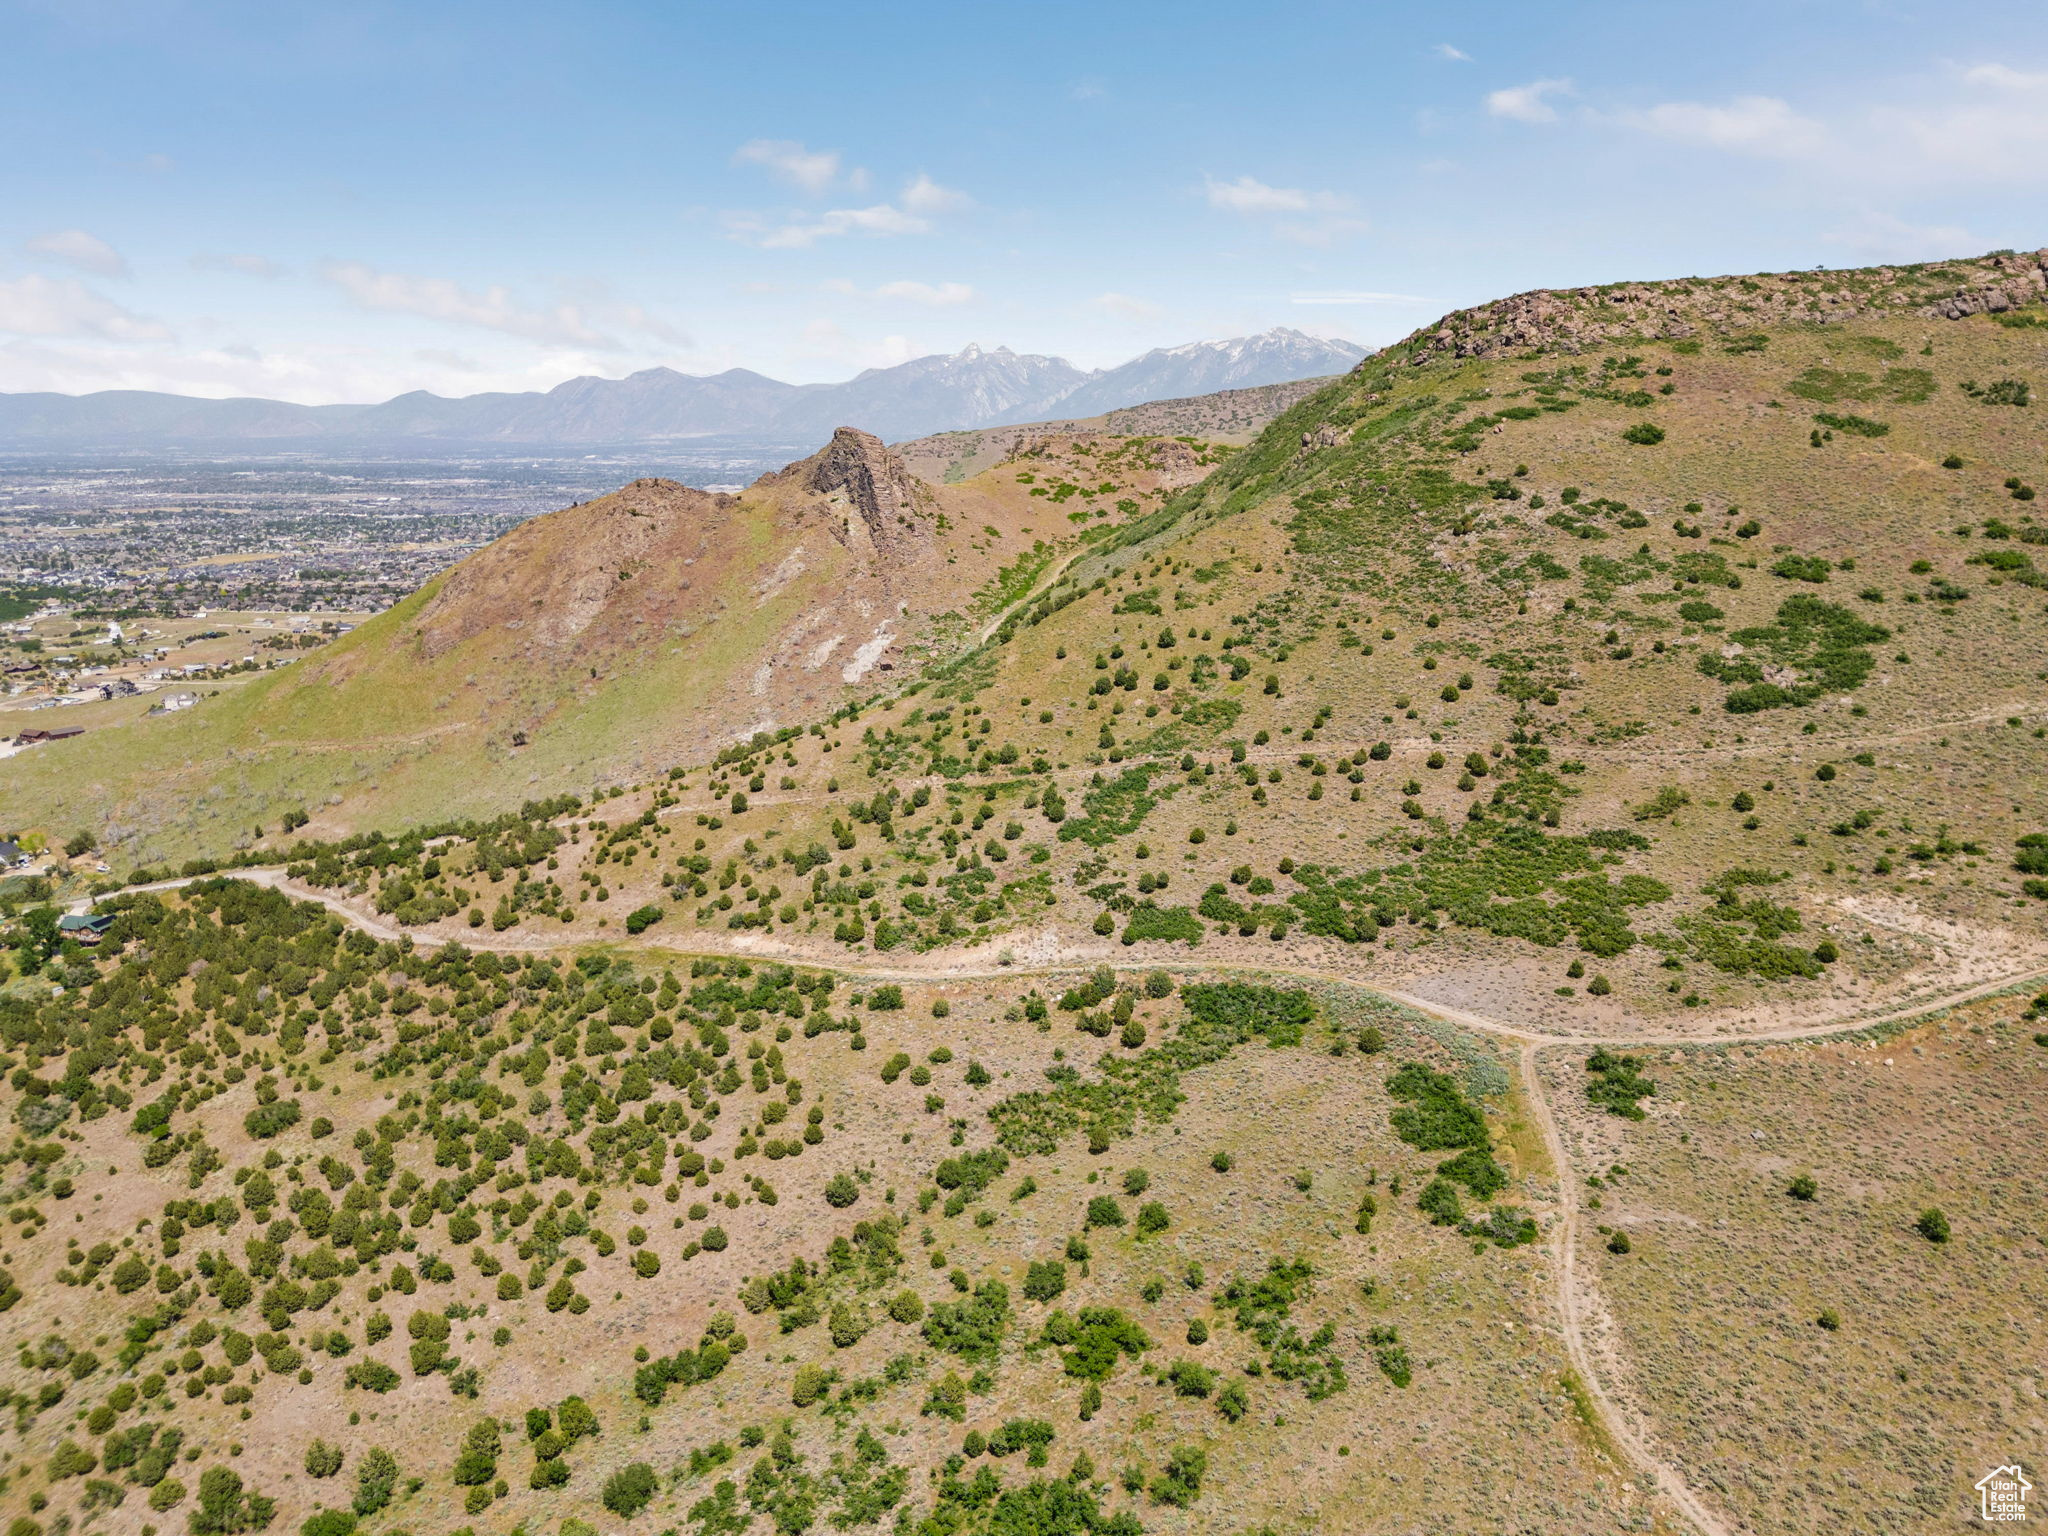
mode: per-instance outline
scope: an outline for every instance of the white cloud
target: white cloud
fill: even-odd
[[[253,277],[270,279],[282,276],[285,269],[268,258],[259,255],[243,253],[207,253],[194,255],[191,265],[198,270],[231,272]]]
[[[572,376],[618,373],[617,360],[584,349],[519,350],[518,358],[475,359],[459,353],[335,344],[266,351],[238,343],[205,349],[179,344],[142,346],[95,341],[22,341],[0,345],[0,390],[50,390],[73,394],[110,389],[152,390],[210,398],[245,396],[291,400],[307,404],[378,401],[415,388],[455,396],[490,390],[545,390]]]
[[[1471,56],[1453,45],[1446,43],[1438,43],[1432,50],[1436,56],[1447,61],[1462,62],[1471,62]]]
[[[1315,247],[1328,247],[1342,240],[1363,234],[1371,227],[1367,220],[1353,217],[1333,216],[1311,221],[1286,221],[1275,225],[1273,232],[1278,238],[1297,244]]]
[[[922,172],[906,184],[898,200],[861,207],[834,208],[814,215],[772,215],[751,211],[730,211],[719,216],[727,237],[765,249],[805,249],[822,239],[848,235],[879,237],[926,234],[932,231],[931,216],[972,205],[968,195],[939,184]],[[847,180],[857,188],[866,185],[866,172],[855,171]]]
[[[120,277],[128,275],[128,264],[122,256],[103,240],[85,231],[73,229],[39,235],[25,242],[25,250],[101,276]]]
[[[824,190],[839,176],[842,156],[836,151],[811,151],[798,141],[763,139],[756,139],[743,144],[733,155],[734,164],[759,164],[780,178],[815,194]]]
[[[1536,124],[1556,122],[1558,114],[1547,98],[1556,95],[1571,95],[1572,89],[1569,79],[1547,78],[1489,92],[1485,98],[1486,109],[1490,115]]]
[[[90,289],[74,278],[55,279],[35,273],[10,281],[0,281],[0,331],[34,337],[94,336],[124,342],[167,339],[172,333],[160,322],[139,316]]]
[[[1315,212],[1343,212],[1354,206],[1352,198],[1339,193],[1270,186],[1246,174],[1229,183],[1205,177],[1205,193],[1211,207],[1244,215],[1262,215]]]
[[[1665,102],[1643,109],[1587,114],[1589,121],[1639,134],[1796,165],[1834,191],[1847,182],[1890,193],[1909,187],[1951,188],[1965,183],[2037,186],[2048,180],[2048,75],[1994,63],[1952,68],[1939,76],[1901,83],[1877,103],[1825,117],[1801,110],[1782,98],[1748,94],[1723,103]]]
[[[871,290],[863,290],[849,280],[835,279],[821,285],[828,291],[856,297],[903,301],[933,307],[956,307],[973,301],[979,296],[970,285],[954,282],[932,284],[914,280],[898,280],[884,283]]]
[[[1364,232],[1370,226],[1352,214],[1356,203],[1349,195],[1332,191],[1271,186],[1247,175],[1228,182],[1205,177],[1205,195],[1210,207],[1247,217],[1275,219],[1270,230],[1275,237],[1297,244],[1326,247],[1341,239]],[[1316,216],[1306,219],[1280,217],[1305,214]]]
[[[1094,306],[1124,318],[1136,320],[1149,320],[1164,313],[1160,305],[1136,297],[1112,291],[1101,294],[1090,301]]]
[[[964,193],[939,185],[921,171],[905,188],[899,200],[903,208],[914,214],[923,215],[942,213],[967,206],[971,201]]]
[[[1848,251],[1857,261],[1906,262],[1952,257],[1978,249],[1981,243],[1963,226],[1942,224],[1916,225],[1888,213],[1869,209],[1848,224],[1822,234],[1823,241]]]
[[[874,291],[877,297],[907,301],[934,307],[952,307],[967,304],[977,297],[975,290],[969,285],[955,282],[946,282],[934,285],[912,280],[900,280],[882,284]]]
[[[419,316],[453,325],[477,327],[547,345],[619,350],[623,343],[597,327],[602,324],[673,342],[682,341],[680,334],[637,305],[605,305],[602,317],[583,304],[561,303],[546,307],[524,306],[501,284],[480,291],[468,290],[450,280],[377,270],[357,262],[335,262],[322,266],[320,275],[365,309]]]
[[[831,320],[815,319],[804,327],[800,343],[793,351],[796,357],[864,368],[892,368],[922,354],[906,335],[892,334],[870,341],[857,339]]]
[[[846,235],[887,236],[930,233],[931,222],[887,203],[860,208],[827,210],[812,220],[776,224],[755,213],[737,213],[724,215],[725,231],[732,238],[767,249],[805,249],[820,239]]]
[[[1299,305],[1327,306],[1334,305],[1369,305],[1426,303],[1426,299],[1411,295],[1363,290],[1315,290],[1290,293],[1290,302]]]
[[[1951,99],[1911,104],[1888,103],[1872,110],[1867,142],[1878,146],[1872,169],[1940,182],[1973,181],[2040,183],[2048,166],[2048,73],[2027,73],[1999,64],[1983,64],[1960,70],[1954,77],[1962,92]]]
[[[1961,72],[1960,78],[1965,84],[1991,86],[1996,88],[2023,91],[2037,91],[2048,90],[2048,73],[2017,71],[2005,65],[1996,63],[1968,67]]]
[[[1786,101],[1775,97],[1741,96],[1723,105],[1682,102],[1663,103],[1644,110],[1620,114],[1618,120],[1625,126],[1679,142],[1763,156],[1794,159],[1808,157],[1823,148],[1828,135],[1820,123],[1795,111]]]

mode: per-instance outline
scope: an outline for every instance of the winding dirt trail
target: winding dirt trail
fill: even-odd
[[[1577,1266],[1580,1221],[1579,1182],[1542,1083],[1537,1059],[1545,1043],[1531,1039],[1524,1044],[1517,1059],[1529,1105],[1557,1175],[1559,1218],[1545,1244],[1550,1259],[1558,1322],[1567,1356],[1599,1421],[1615,1444],[1652,1478],[1654,1485],[1702,1536],[1731,1536],[1730,1528],[1694,1494],[1679,1467],[1657,1455],[1630,1416],[1623,1412],[1602,1383],[1584,1322],[1587,1313],[1598,1309],[1597,1280],[1589,1273],[1582,1278]]]
[[[1604,1312],[1595,1269],[1578,1265],[1581,1218],[1579,1182],[1539,1068],[1541,1052],[1603,1045],[1625,1047],[1722,1047],[1737,1044],[1825,1039],[1926,1016],[2015,987],[2048,982],[2048,969],[2026,971],[1875,1013],[1852,1016],[1818,1025],[1764,1029],[1724,1036],[1660,1033],[1564,1036],[1539,1032],[1329,970],[1195,961],[1176,963],[1175,968],[1337,983],[1372,991],[1410,1009],[1516,1045],[1518,1074],[1558,1183],[1558,1218],[1541,1248],[1548,1260],[1560,1338],[1600,1429],[1700,1536],[1736,1536],[1735,1529],[1693,1492],[1680,1468],[1653,1449],[1649,1431],[1619,1404],[1602,1379],[1586,1319]],[[755,954],[746,957],[818,966],[853,977],[903,981],[979,980],[1052,974],[1098,963],[1116,964],[1113,958],[1068,957],[1030,965],[953,964],[924,967],[873,965],[793,955]],[[396,942],[406,931],[336,896],[289,880],[280,866],[226,872],[298,899],[314,901],[380,942]],[[539,936],[470,933],[457,940],[469,947],[501,953],[543,953],[578,946],[578,940],[549,942]],[[609,942],[603,947],[688,957],[695,953],[741,954],[736,948],[694,951],[641,939]],[[177,878],[129,888],[122,895],[178,889],[205,877]],[[73,913],[90,909],[90,898],[70,903]]]

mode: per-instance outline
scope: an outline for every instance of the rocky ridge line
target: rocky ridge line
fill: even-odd
[[[1405,350],[1411,365],[1443,358],[1494,358],[1547,351],[1569,355],[1639,340],[1683,340],[1705,335],[1728,336],[1792,322],[1835,324],[1865,316],[1906,313],[1951,320],[1982,313],[2000,314],[2043,302],[2048,296],[2048,248],[2025,253],[1999,252],[1980,257],[1893,267],[1804,271],[1529,291],[1455,313],[1417,331],[1392,350]]]

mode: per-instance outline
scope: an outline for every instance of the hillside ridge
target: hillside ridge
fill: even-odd
[[[1997,251],[1981,257],[1859,269],[1824,269],[1529,290],[1447,315],[1403,339],[1411,364],[1436,358],[1493,359],[1525,352],[1577,353],[1634,340],[1682,340],[1802,322],[1836,324],[1872,315],[1906,313],[1952,320],[1979,314],[2003,314],[2041,301],[2048,292],[2048,247],[2030,252]]]

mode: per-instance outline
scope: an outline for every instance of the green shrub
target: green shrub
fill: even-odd
[[[499,1426],[494,1419],[483,1419],[472,1426],[458,1455],[453,1472],[453,1480],[457,1486],[478,1487],[491,1483],[496,1478],[500,1439]]]
[[[649,1463],[635,1462],[613,1474],[605,1483],[602,1492],[602,1502],[607,1509],[624,1519],[632,1519],[652,1500],[659,1488],[659,1480]]]
[[[275,1504],[271,1499],[245,1490],[243,1479],[229,1468],[217,1466],[205,1470],[200,1479],[198,1504],[187,1520],[193,1536],[222,1536],[262,1529],[274,1518]]]
[[[1206,1452],[1197,1446],[1181,1445],[1171,1450],[1165,1469],[1151,1482],[1148,1492],[1155,1503],[1186,1509],[1199,1498],[1207,1466]]]
[[[1218,1413],[1229,1423],[1235,1424],[1243,1419],[1249,1411],[1249,1394],[1242,1382],[1234,1381],[1225,1386],[1218,1395],[1216,1405]]]
[[[1622,433],[1623,440],[1632,444],[1648,446],[1662,443],[1666,437],[1664,429],[1652,423],[1642,422],[1631,426]]]
[[[1386,1080],[1386,1090],[1400,1105],[1390,1113],[1390,1123],[1402,1140],[1422,1151],[1488,1146],[1490,1141],[1482,1112],[1465,1097],[1454,1078],[1417,1062],[1405,1063]]]
[[[1949,1221],[1939,1208],[1929,1207],[1920,1214],[1915,1223],[1915,1229],[1926,1240],[1937,1245],[1949,1242],[1952,1236]]]
[[[1463,1219],[1463,1210],[1455,1185],[1446,1178],[1439,1176],[1430,1180],[1419,1197],[1418,1206],[1434,1225],[1455,1226]]]
[[[1064,1292],[1067,1282],[1067,1270],[1064,1262],[1056,1260],[1030,1262],[1021,1289],[1024,1296],[1032,1301],[1049,1302]]]
[[[665,915],[665,909],[657,904],[648,904],[640,907],[629,913],[625,920],[625,927],[628,935],[637,935],[662,920]]]
[[[1057,1311],[1048,1318],[1044,1333],[1047,1342],[1067,1346],[1062,1356],[1064,1374],[1093,1383],[1107,1379],[1124,1356],[1135,1358],[1153,1346],[1145,1332],[1117,1308],[1085,1307],[1073,1319]]]
[[[1113,1228],[1123,1226],[1126,1222],[1126,1217],[1119,1203],[1113,1196],[1103,1195],[1091,1199],[1086,1209],[1085,1226],[1092,1228],[1097,1227]]]
[[[350,1387],[359,1387],[380,1394],[389,1392],[399,1385],[401,1380],[398,1372],[382,1362],[367,1358],[350,1364],[345,1373],[344,1384]]]
[[[1121,941],[1128,944],[1144,941],[1186,942],[1193,947],[1204,935],[1204,926],[1193,910],[1187,907],[1161,908],[1150,902],[1142,902],[1131,909]]]
[[[935,1303],[925,1318],[922,1331],[926,1342],[936,1349],[958,1355],[975,1364],[995,1359],[1010,1318],[1008,1289],[1000,1280],[985,1280],[971,1296],[960,1301]]]
[[[1632,1055],[1610,1054],[1604,1047],[1595,1049],[1587,1059],[1586,1068],[1591,1077],[1587,1086],[1588,1101],[1607,1109],[1612,1114],[1633,1120],[1644,1120],[1645,1113],[1640,1106],[1640,1100],[1656,1093],[1655,1082],[1641,1075],[1642,1058]]]
[[[825,1395],[832,1381],[832,1373],[814,1363],[807,1363],[798,1367],[791,1389],[791,1401],[794,1406],[801,1408],[810,1406]]]
[[[1877,438],[1888,434],[1891,429],[1889,424],[1853,414],[1816,413],[1813,419],[1828,428],[1870,438]]]
[[[1773,574],[1783,578],[1819,583],[1827,581],[1833,567],[1829,561],[1821,557],[1792,554],[1785,554],[1770,568]]]
[[[341,1470],[344,1460],[343,1449],[316,1438],[308,1448],[303,1462],[307,1474],[317,1479],[333,1476]]]
[[[365,1516],[379,1512],[389,1504],[393,1496],[399,1474],[398,1462],[387,1450],[373,1446],[359,1459],[357,1471],[357,1486],[352,1503],[354,1513]]]
[[[947,1418],[957,1423],[964,1420],[967,1394],[966,1383],[956,1372],[948,1371],[934,1383],[926,1401],[920,1411],[923,1415]]]

